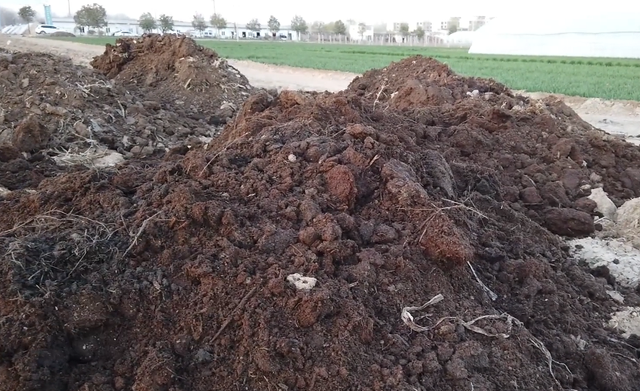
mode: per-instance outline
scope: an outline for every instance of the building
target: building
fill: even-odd
[[[475,31],[482,26],[490,19],[484,16],[474,16],[472,17],[463,17],[459,18],[458,23],[458,31]]]
[[[408,24],[410,23],[402,22],[390,22],[392,23],[387,23],[387,31],[390,32],[399,32],[402,24]]]
[[[418,29],[418,28],[422,28],[426,33],[431,33],[433,30],[433,23],[430,21],[424,21],[420,22],[416,22],[414,28],[411,28],[411,26],[410,26],[410,30],[414,31]]]
[[[103,34],[110,35],[116,32],[121,31],[128,32],[134,35],[139,35],[143,33],[142,29],[138,25],[138,21],[133,19],[113,19],[109,18],[107,27],[103,29]],[[68,32],[78,35],[85,35],[90,33],[90,31],[87,27],[77,26],[73,18],[71,17],[52,17],[52,24],[57,27]],[[174,21],[174,28],[177,32],[182,29],[183,31],[186,30],[187,26],[186,22]],[[190,22],[188,28],[192,29]]]
[[[373,25],[364,25],[362,31],[359,23],[355,25],[350,25],[348,28],[348,34],[352,41],[373,41],[374,37],[374,29]]]
[[[262,26],[258,31],[249,30],[245,24],[239,24],[229,23],[226,28],[218,30],[208,26],[204,31],[200,32],[195,30],[190,22],[182,21],[174,21],[174,25],[172,33],[185,34],[198,38],[243,39],[260,39],[275,38],[281,40],[298,40],[298,35],[288,26],[281,26],[280,30],[274,35],[266,26]],[[108,18],[108,25],[102,30],[102,34],[109,35],[119,32],[127,32],[133,35],[141,35],[145,32],[140,28],[136,19],[122,19]],[[77,35],[87,35],[91,34],[91,30],[85,27],[77,26],[73,18],[67,17],[54,17],[52,20],[55,26],[65,31],[73,33]],[[161,31],[156,29],[153,33],[160,33]],[[94,34],[100,34],[96,30]]]

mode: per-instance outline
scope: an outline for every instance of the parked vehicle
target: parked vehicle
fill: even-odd
[[[127,37],[132,36],[134,35],[130,32],[126,31],[117,31],[111,34],[112,36],[121,37]]]
[[[57,32],[62,30],[55,26],[51,25],[38,25],[35,30],[36,35],[37,34],[49,34]]]

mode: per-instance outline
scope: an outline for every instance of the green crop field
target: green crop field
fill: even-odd
[[[417,47],[350,45],[279,42],[256,42],[204,40],[198,42],[216,51],[222,56],[227,58],[290,66],[361,73],[372,68],[381,68],[394,61],[417,54],[433,57],[450,65],[453,70],[462,75],[491,78],[503,83],[513,89],[609,99],[624,99],[640,101],[640,60],[597,58],[543,57],[491,55],[471,55],[464,49]],[[78,38],[55,38],[77,42],[101,45],[114,42],[116,38]]]

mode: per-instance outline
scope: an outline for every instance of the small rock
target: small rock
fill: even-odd
[[[317,241],[321,239],[321,235],[312,227],[304,227],[299,233],[299,237],[298,237],[300,242],[308,246],[310,246]]]
[[[575,209],[565,208],[549,208],[545,214],[545,226],[553,233],[564,236],[575,237],[585,236],[595,232],[595,226],[592,217],[587,213]]]
[[[537,188],[533,187],[529,187],[520,191],[520,197],[522,201],[526,204],[539,204],[543,202],[543,200],[538,191]]]
[[[74,129],[76,133],[80,136],[88,138],[91,134],[87,126],[80,122],[78,122],[74,125]]]
[[[580,185],[583,176],[580,170],[574,169],[570,169],[565,171],[562,178],[562,182],[565,188],[571,191],[577,189]]]
[[[203,349],[199,349],[196,353],[194,357],[194,358],[197,363],[206,363],[211,361],[213,357],[209,352]]]
[[[153,154],[155,150],[153,147],[147,146],[143,148],[142,147],[141,153],[146,156],[149,156]]]
[[[54,115],[63,116],[68,112],[65,108],[56,106],[53,106],[47,103],[46,103],[41,106],[41,108],[45,113]]]
[[[394,241],[399,237],[395,229],[385,224],[382,224],[375,227],[372,239],[372,243],[383,244],[390,243]]]
[[[621,175],[620,179],[624,187],[633,190],[636,196],[640,196],[640,168],[633,168],[629,167]]]
[[[586,197],[584,197],[577,200],[576,199],[575,205],[575,209],[585,212],[590,214],[594,212],[597,207],[597,203],[591,199]]]

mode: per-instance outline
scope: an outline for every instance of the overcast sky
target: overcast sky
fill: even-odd
[[[530,16],[539,13],[553,13],[566,12],[568,18],[575,12],[581,12],[587,8],[595,12],[599,12],[618,7],[628,9],[629,7],[640,8],[640,2],[631,2],[627,0],[608,0],[604,2],[591,2],[588,8],[583,0],[544,0],[524,1],[502,0],[454,0],[440,1],[410,0],[400,1],[360,0],[316,0],[308,1],[296,0],[215,0],[216,11],[230,22],[245,23],[254,17],[265,25],[270,15],[275,15],[283,25],[288,24],[294,15],[299,14],[310,23],[316,20],[325,21],[354,19],[358,22],[372,23],[381,22],[409,22],[425,20],[435,21],[448,19],[449,16],[460,16],[464,17],[477,15],[498,16],[520,12]],[[72,14],[83,5],[96,2],[104,6],[109,14],[125,14],[137,19],[143,12],[151,12],[156,16],[165,13],[174,17],[174,20],[190,21],[197,11],[208,17],[213,13],[213,0],[134,1],[128,0],[70,0]],[[43,14],[43,4],[51,4],[54,15],[67,16],[68,0],[49,0],[45,2],[31,2],[27,0],[0,0],[0,5],[17,9],[24,5],[31,5],[39,14]],[[603,9],[594,9],[596,3]]]

